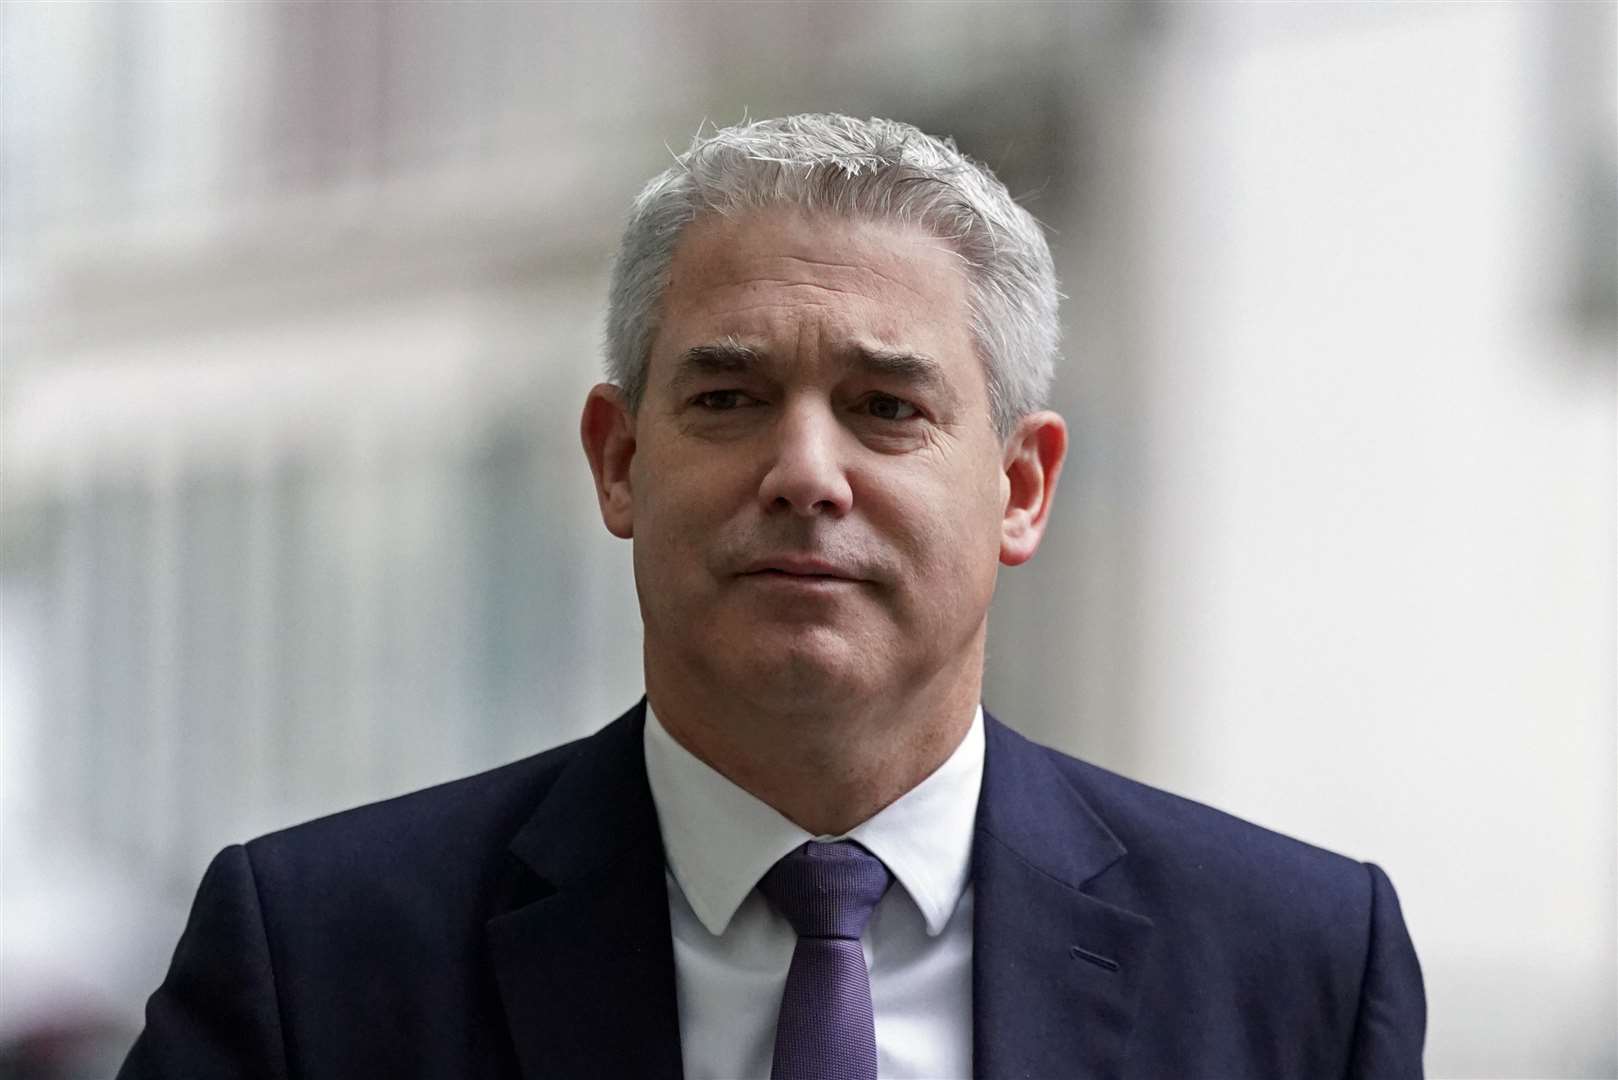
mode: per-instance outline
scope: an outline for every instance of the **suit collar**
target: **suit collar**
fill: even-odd
[[[642,704],[583,742],[510,847],[522,870],[514,901],[486,924],[487,947],[524,1077],[615,1074],[678,1079],[682,1067],[663,849],[645,771]],[[1086,887],[1125,859],[1125,848],[1055,765],[1052,752],[1028,742],[986,714],[984,775],[973,847],[974,913],[974,1074],[983,1077],[1057,1075],[1097,1080],[1121,1073],[1153,934],[1151,920],[1086,895]]]
[[[665,851],[668,867],[695,915],[709,933],[717,937],[725,932],[736,912],[763,874],[782,856],[815,837],[691,753],[665,730],[649,704],[646,711],[644,750],[651,796],[666,834]]]
[[[645,755],[649,784],[663,833],[667,864],[697,919],[715,936],[722,935],[758,881],[778,859],[814,837],[681,746],[660,724],[654,709],[647,705],[645,727]],[[881,811],[838,837],[856,840],[882,860],[925,918],[929,935],[938,936],[948,924],[969,881],[971,847],[981,784],[984,740],[982,710],[978,707],[964,737],[943,765]]]
[[[984,782],[974,845],[974,1073],[981,1077],[1058,1075],[1098,1080],[1121,1073],[1149,953],[1152,921],[1087,895],[1087,886],[1125,858],[1126,850],[1052,761],[1053,755],[987,716]]]
[[[606,727],[582,741],[536,809],[511,842],[509,851],[538,876],[558,888],[582,883],[636,849],[661,846],[657,820],[647,784],[642,747],[645,710],[644,699]]]
[[[1095,878],[1127,854],[1127,849],[1052,762],[1056,752],[1029,741],[990,715],[986,721],[985,774],[977,827],[1026,860],[1032,868],[1075,889]]]
[[[639,704],[602,731],[583,741],[509,848],[521,866],[510,907],[486,922],[486,943],[523,1076],[589,1075],[679,1078],[681,1063],[675,981],[662,848],[642,756],[643,706]]]

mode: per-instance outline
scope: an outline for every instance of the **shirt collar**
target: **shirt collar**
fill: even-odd
[[[942,933],[969,879],[972,838],[982,778],[984,755],[983,712],[979,706],[966,734],[949,758],[923,781],[868,820],[838,837],[814,837],[693,755],[669,735],[647,703],[644,742],[647,775],[658,816],[668,866],[698,919],[715,936],[722,934],[747,895],[776,860],[809,840],[853,839],[880,858],[922,912],[930,936]]]

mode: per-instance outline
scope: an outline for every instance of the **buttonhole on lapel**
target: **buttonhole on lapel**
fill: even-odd
[[[1119,971],[1119,965],[1116,961],[1085,949],[1079,946],[1075,945],[1070,948],[1070,954],[1075,957],[1086,961],[1109,971]]]

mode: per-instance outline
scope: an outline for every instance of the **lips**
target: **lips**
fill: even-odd
[[[815,579],[827,579],[851,581],[865,580],[858,573],[851,569],[826,560],[794,555],[765,557],[750,563],[740,572],[744,575],[759,575],[768,574]]]

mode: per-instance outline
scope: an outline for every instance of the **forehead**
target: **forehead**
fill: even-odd
[[[674,255],[652,357],[654,365],[695,345],[731,338],[778,353],[787,348],[796,355],[879,349],[920,353],[976,371],[977,363],[969,332],[966,266],[949,245],[919,227],[808,214],[795,210],[770,209],[735,217],[709,215],[686,228]]]

